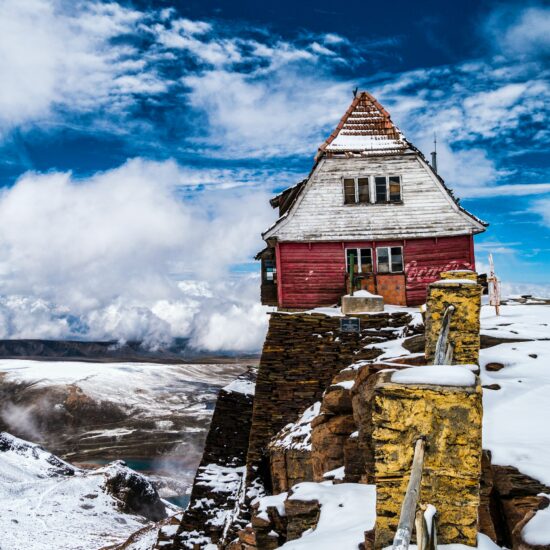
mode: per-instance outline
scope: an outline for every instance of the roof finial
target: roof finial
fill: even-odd
[[[431,154],[431,158],[432,160],[431,164],[434,171],[437,175],[437,143],[436,134],[434,131],[434,150]]]
[[[357,97],[358,87],[356,87],[353,91],[353,97],[355,98]]]

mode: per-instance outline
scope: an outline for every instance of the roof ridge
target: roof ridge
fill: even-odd
[[[317,160],[326,153],[343,153],[360,152],[364,154],[403,152],[412,147],[401,132],[393,122],[389,113],[373,95],[366,91],[362,91],[355,96],[334,130],[318,149],[315,159]]]

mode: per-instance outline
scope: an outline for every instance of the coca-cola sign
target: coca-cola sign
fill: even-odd
[[[413,260],[405,265],[405,272],[409,281],[431,279],[436,280],[441,272],[465,269],[471,270],[472,266],[470,262],[456,261],[452,261],[444,265],[418,266],[417,260]]]

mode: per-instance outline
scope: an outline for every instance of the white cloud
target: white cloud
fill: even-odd
[[[115,3],[89,2],[72,3],[61,0],[0,0],[0,57],[1,61],[0,112],[0,133],[17,126],[50,118],[58,111],[89,113],[102,109],[112,112],[123,112],[134,104],[133,94],[153,95],[166,91],[168,83],[158,77],[153,69],[149,68],[137,49],[124,42],[114,43],[113,39],[136,33],[143,14]]]
[[[174,162],[157,163],[135,159],[116,169],[94,175],[86,180],[76,180],[66,173],[43,174],[27,173],[0,195],[0,331],[0,337],[40,337],[57,338],[81,335],[89,338],[144,339],[151,345],[169,341],[173,337],[190,337],[196,345],[239,350],[258,349],[266,321],[258,304],[259,280],[245,279],[237,290],[230,271],[234,264],[249,262],[262,244],[258,234],[273,218],[265,191],[235,188],[203,193],[187,201],[180,198],[180,182],[185,179],[185,172]],[[213,337],[210,332],[224,329],[226,334]],[[200,318],[201,331],[195,327]],[[202,287],[192,280],[203,281]],[[182,279],[188,282],[177,286]]]
[[[502,159],[520,149],[542,150],[550,137],[544,122],[548,115],[547,98],[550,94],[550,87],[537,63],[512,64],[504,59],[490,61],[480,61],[412,71],[392,77],[374,86],[373,92],[390,111],[393,119],[405,132],[408,138],[428,155],[433,149],[433,135],[437,133],[439,170],[443,178],[460,193],[470,197],[480,189],[495,185],[514,173],[511,169],[502,169]]]
[[[489,33],[494,49],[505,54],[514,56],[531,55],[545,57],[550,51],[550,35],[548,31],[550,27],[550,7],[542,5],[526,5],[522,6],[506,7],[495,10],[484,24],[483,33]]]
[[[542,198],[532,203],[530,209],[531,212],[539,216],[547,227],[550,227],[550,198]]]
[[[351,100],[351,85],[334,81],[319,74],[298,73],[287,67],[275,69],[260,79],[253,76],[230,71],[214,70],[198,75],[190,75],[182,80],[190,89],[188,100],[193,108],[203,113],[208,119],[208,132],[200,141],[215,148],[217,155],[227,157],[255,157],[313,155],[326,137],[327,128],[339,120]]]

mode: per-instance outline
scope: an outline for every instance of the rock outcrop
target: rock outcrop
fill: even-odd
[[[312,449],[311,439],[312,429],[312,423],[320,414],[321,403],[317,402],[306,410],[296,422],[287,424],[272,440],[269,445],[270,463],[270,475],[272,487],[272,493],[276,495],[288,491],[291,487],[300,482],[313,480]]]
[[[264,345],[259,367],[247,461],[247,477],[249,481],[259,479],[270,492],[268,443],[287,424],[295,421],[304,410],[320,399],[323,393],[335,375],[350,364],[362,359],[373,359],[383,352],[373,346],[415,332],[412,316],[406,312],[384,313],[357,316],[361,321],[360,333],[340,332],[340,316],[331,316],[320,313],[299,313],[291,314],[279,312],[271,314],[268,332]]]
[[[123,461],[115,461],[104,468],[105,477],[105,481],[104,485],[106,492],[116,498],[119,503],[121,511],[128,513],[132,513],[141,515],[152,521],[158,521],[165,518],[167,514],[165,506],[161,500],[157,491],[150,481],[143,476],[135,472],[128,469]]]
[[[199,549],[208,544],[229,541],[235,536],[238,529],[245,527],[237,519],[238,504],[244,497],[244,479],[246,456],[250,432],[256,371],[249,370],[220,391],[206,442],[203,456],[195,477],[189,505],[183,515],[179,529],[171,544],[163,544],[162,549]],[[161,532],[160,539],[164,538]]]

